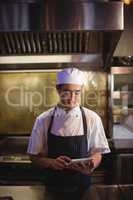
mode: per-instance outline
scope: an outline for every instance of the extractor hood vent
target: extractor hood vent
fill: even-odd
[[[65,32],[61,31],[63,32],[7,32],[1,33],[1,39],[0,54],[3,55],[9,55],[7,54],[14,55],[20,55],[24,54],[27,55],[32,54],[30,55],[39,54],[55,54],[78,53],[95,54],[99,53],[103,51],[104,41],[104,33],[99,31],[95,32],[91,31],[78,31],[73,32],[69,31]]]
[[[114,51],[123,29],[123,2],[113,2],[82,0],[51,0],[27,1],[29,2],[16,0],[12,3],[9,1],[2,1],[0,8],[0,64],[7,64],[7,57],[19,56],[52,56],[47,59],[43,58],[45,62],[49,61],[53,62],[52,57],[57,56],[68,55],[72,57],[65,61],[67,62],[85,62],[92,66],[106,67],[110,63],[110,59]],[[58,61],[62,63],[64,58],[61,60],[58,56]],[[78,59],[73,57],[73,56],[78,55]],[[17,59],[17,62],[21,62],[21,59]]]

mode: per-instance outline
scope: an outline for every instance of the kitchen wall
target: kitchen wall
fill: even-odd
[[[12,134],[21,135],[29,135],[30,133],[35,119],[39,114],[55,105],[58,101],[58,96],[56,92],[55,86],[56,72],[58,70],[41,70],[43,71],[35,70],[29,71],[0,71],[0,92],[1,90],[0,97],[0,115],[1,119],[0,128],[0,135]],[[81,97],[81,104],[86,107],[97,112],[101,117],[107,134],[108,132],[108,128],[107,103],[108,99],[107,98],[107,72],[102,72],[86,71],[86,84],[83,90]]]

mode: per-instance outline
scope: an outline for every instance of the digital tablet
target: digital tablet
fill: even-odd
[[[69,164],[73,163],[77,163],[91,160],[93,159],[88,157],[86,158],[82,158],[76,159],[72,159],[70,163]]]

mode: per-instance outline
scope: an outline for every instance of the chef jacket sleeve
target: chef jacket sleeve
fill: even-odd
[[[45,133],[44,132],[45,130],[43,121],[38,117],[38,119],[37,117],[33,127],[31,135],[29,139],[28,150],[27,148],[27,153],[31,154],[36,155],[39,153],[47,154],[46,153],[45,137]]]
[[[88,140],[88,144],[89,152],[93,151],[96,152],[100,152],[102,154],[109,153],[110,151],[110,150],[107,139],[105,135],[104,129],[102,123],[102,122],[99,116],[97,114],[93,120],[91,127],[89,136]]]

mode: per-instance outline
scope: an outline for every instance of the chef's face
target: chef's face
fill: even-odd
[[[81,93],[82,86],[81,85],[73,84],[62,84],[64,85],[57,86],[57,90],[59,95],[61,105],[66,108],[70,109],[74,107],[80,103]]]

